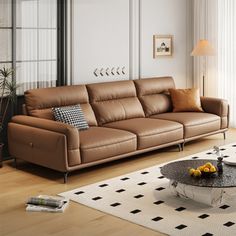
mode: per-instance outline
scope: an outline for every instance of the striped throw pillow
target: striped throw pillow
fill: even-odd
[[[80,130],[84,130],[89,128],[88,124],[85,118],[82,110],[80,105],[79,104],[77,105],[60,107],[56,107],[52,108],[52,110],[55,120],[61,122],[72,125]]]

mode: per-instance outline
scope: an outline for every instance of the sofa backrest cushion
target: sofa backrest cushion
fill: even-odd
[[[85,85],[74,85],[72,86],[66,86],[49,88],[35,89],[29,90],[25,92],[25,101],[27,113],[32,116],[42,118],[53,120],[54,118],[52,111],[53,106],[54,107],[68,106],[73,105],[80,104],[84,114],[86,120],[89,126],[96,126],[97,122],[93,111],[91,106],[89,102],[87,90]]]
[[[97,120],[100,125],[111,122],[133,118],[144,117],[144,112],[141,104],[137,97],[134,82],[130,80],[131,81],[123,81],[111,82],[92,84],[87,85],[87,88],[91,104],[95,113]]]
[[[136,80],[134,82],[137,90],[137,94],[140,101],[143,107],[145,114],[147,117],[152,115],[157,114],[168,112],[172,110],[172,106],[171,99],[169,95],[168,90],[175,87],[174,81],[172,77],[155,77],[157,78],[152,78]]]

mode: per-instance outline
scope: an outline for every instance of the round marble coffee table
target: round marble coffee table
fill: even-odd
[[[217,173],[211,177],[205,177],[197,178],[190,176],[188,172],[189,168],[196,168],[201,165],[205,164],[206,162],[210,162],[217,167],[217,160],[199,160],[188,160],[178,161],[167,164],[161,168],[161,172],[163,176],[170,180],[170,188],[175,195],[186,198],[189,198],[196,201],[204,203],[208,205],[215,206],[222,204],[225,199],[232,197],[236,194],[236,166],[232,166],[224,164],[223,167],[223,173],[219,174]]]

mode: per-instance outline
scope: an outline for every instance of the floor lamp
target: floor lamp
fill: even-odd
[[[206,56],[211,56],[215,55],[215,51],[208,41],[209,40],[199,40],[198,42],[191,53],[191,56],[203,56],[203,69],[202,86],[203,96],[205,96],[205,85],[206,67]]]

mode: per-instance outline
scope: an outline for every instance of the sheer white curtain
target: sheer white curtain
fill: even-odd
[[[232,127],[236,127],[236,0],[218,0],[218,7],[219,11],[218,18],[218,70],[219,74],[218,87],[218,93],[219,97],[223,97],[223,98],[227,99],[230,105],[230,124]]]
[[[28,89],[46,87],[56,86],[57,74],[57,0],[17,0],[16,3],[16,79],[20,86],[18,90],[18,94],[23,94],[24,91]]]
[[[16,81],[20,86],[16,94],[23,94],[25,90],[33,88],[56,86],[57,76],[57,62],[58,58],[57,51],[57,33],[58,29],[57,24],[57,0],[17,0],[13,1],[7,0],[0,0],[0,68],[5,67],[16,67]],[[15,14],[16,21],[13,25],[12,18],[12,14]]]
[[[206,96],[223,98],[227,99],[230,105],[230,127],[236,127],[236,0],[194,0],[194,45],[201,38],[208,39],[216,51],[216,55],[213,57],[207,57],[206,70],[206,88],[205,86]],[[194,57],[194,86],[202,88],[201,82],[203,67],[203,58],[199,57]]]
[[[218,42],[217,38],[218,32],[218,0],[193,0],[193,12],[194,10],[193,19],[193,40],[194,46],[201,39],[207,39],[217,52],[217,46]],[[217,57],[217,53],[213,56],[206,57],[205,92],[205,96],[210,96],[214,97],[217,96],[218,75],[217,70],[217,66],[218,62]],[[194,57],[194,86],[200,88],[202,94],[202,80],[204,68],[204,64],[205,57]]]

